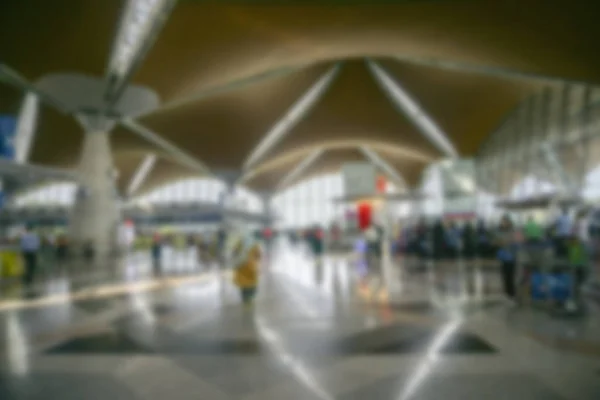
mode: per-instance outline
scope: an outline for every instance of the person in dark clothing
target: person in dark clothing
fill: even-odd
[[[515,229],[513,224],[508,216],[504,216],[501,221],[500,225],[496,234],[495,242],[498,247],[497,257],[501,264],[501,271],[504,289],[504,291],[509,300],[514,301],[516,294],[516,284],[515,280],[516,274],[516,250]]]
[[[151,251],[152,255],[153,271],[155,275],[160,276],[162,273],[162,266],[161,264],[163,241],[159,234],[154,234],[153,238],[152,243]]]
[[[84,244],[83,249],[83,256],[85,261],[87,262],[91,262],[94,260],[95,256],[95,252],[92,241],[88,241]]]
[[[477,266],[476,257],[477,259],[477,232],[475,227],[471,221],[468,221],[463,228],[461,237],[462,247],[462,256],[464,264],[463,264],[467,272],[466,278],[467,288],[469,292],[475,292],[475,276],[474,271]]]
[[[32,227],[28,226],[21,238],[20,245],[25,267],[25,271],[23,275],[23,281],[24,285],[29,286],[32,284],[34,279],[38,261],[38,256],[41,244],[39,235],[32,230]]]
[[[445,253],[446,249],[446,230],[441,220],[437,220],[434,224],[432,228],[431,234],[432,252],[432,256],[435,261],[442,261],[446,257]]]
[[[444,252],[447,260],[456,260],[460,254],[461,244],[461,232],[459,228],[455,222],[449,221],[445,228],[445,239],[444,244],[445,248]]]
[[[430,253],[430,245],[429,241],[428,228],[426,223],[424,219],[421,219],[418,223],[415,228],[414,234],[414,238],[416,247],[416,251],[418,256],[421,261],[424,261]]]
[[[306,237],[307,242],[310,249],[315,262],[315,277],[316,281],[320,283],[323,277],[323,267],[322,262],[324,250],[324,235],[323,231],[320,227],[316,226],[307,232]]]
[[[477,233],[475,228],[471,222],[467,222],[462,232],[461,238],[462,244],[462,255],[465,260],[470,260],[474,259],[477,255],[477,246],[478,242]]]
[[[484,221],[480,219],[477,223],[476,232],[476,236],[477,240],[476,247],[477,256],[480,260],[484,259],[488,259],[492,257],[493,252],[491,248],[492,246],[489,232],[486,226]]]
[[[435,269],[434,270],[438,287],[444,287],[445,277],[446,261],[448,257],[446,229],[441,219],[438,219],[433,225],[430,236],[431,237],[432,257]]]

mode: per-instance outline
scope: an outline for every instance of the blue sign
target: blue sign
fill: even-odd
[[[15,138],[17,127],[17,120],[14,116],[8,115],[0,115],[0,157],[12,160],[15,158]]]

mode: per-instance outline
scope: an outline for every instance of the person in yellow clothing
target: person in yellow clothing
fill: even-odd
[[[237,257],[238,262],[235,263],[234,282],[240,290],[241,297],[244,304],[250,304],[253,302],[258,284],[259,268],[261,260],[262,254],[259,244],[253,241],[248,235],[246,238],[239,240],[235,247],[234,251]]]

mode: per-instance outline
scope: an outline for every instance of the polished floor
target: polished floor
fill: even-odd
[[[586,317],[565,319],[534,308],[513,309],[502,300],[497,274],[493,269],[467,268],[461,264],[447,266],[442,273],[406,271],[401,260],[386,264],[381,279],[372,276],[367,285],[360,280],[360,265],[345,255],[327,256],[320,268],[303,249],[281,244],[264,264],[259,294],[253,307],[243,307],[227,273],[215,265],[197,266],[193,253],[170,251],[163,256],[164,275],[155,278],[147,254],[132,254],[118,264],[44,269],[33,292],[22,292],[18,285],[3,287],[0,303],[0,400],[77,399],[146,400],[229,399],[284,400],[419,399],[549,399],[600,399],[600,313],[591,305]]]

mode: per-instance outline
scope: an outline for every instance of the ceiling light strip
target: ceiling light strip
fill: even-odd
[[[427,114],[425,110],[408,94],[404,88],[390,77],[385,70],[373,61],[369,60],[368,65],[372,73],[379,84],[398,108],[412,120],[412,121],[427,138],[439,149],[446,155],[453,158],[457,157],[458,153],[446,134]]]
[[[202,162],[168,141],[166,140],[158,134],[145,127],[133,119],[127,118],[120,122],[120,124],[137,134],[143,138],[161,148],[170,154],[174,156],[175,160],[179,162],[183,165],[194,170],[198,171],[203,174],[212,175],[209,168]]]
[[[251,153],[244,164],[244,169],[248,169],[253,165],[281,140],[307,113],[317,102],[330,86],[337,75],[340,69],[341,64],[338,63],[320,78],[286,113],[263,137],[263,138]]]
[[[402,176],[387,162],[381,158],[377,152],[366,146],[361,146],[360,149],[369,161],[374,165],[379,168],[385,173],[401,187],[408,188],[406,182]]]
[[[284,188],[287,184],[291,182],[298,177],[319,158],[325,151],[322,147],[314,151],[303,160],[287,175],[283,178],[277,186],[277,190]]]
[[[0,176],[13,176],[19,179],[27,180],[28,179],[52,179],[66,181],[74,181],[78,179],[80,175],[75,171],[76,170],[42,166],[33,164],[22,164],[14,162],[15,161],[0,158]]]
[[[128,188],[127,192],[130,196],[136,192],[141,186],[151,171],[155,164],[157,159],[156,155],[151,153],[151,154],[146,155],[139,167],[136,171],[132,179]]]
[[[566,78],[535,73],[516,70],[508,68],[497,67],[486,65],[476,65],[440,59],[400,56],[393,57],[399,61],[415,65],[476,74],[508,79],[515,80],[535,80],[541,83],[553,83],[551,84],[562,83],[589,84],[589,82],[570,78]]]
[[[154,41],[174,6],[177,0],[128,0],[121,19],[107,70],[108,79],[106,96],[109,101],[117,100],[129,77],[141,62]]]

